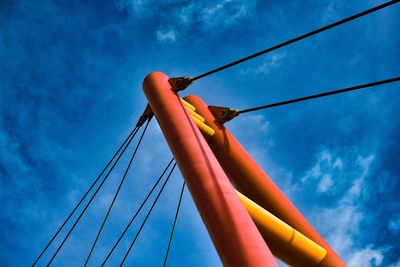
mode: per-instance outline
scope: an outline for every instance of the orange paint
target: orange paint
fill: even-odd
[[[311,225],[283,193],[233,136],[223,125],[217,122],[214,116],[210,111],[205,103],[198,96],[187,96],[184,99],[195,107],[197,113],[206,119],[205,123],[215,130],[215,134],[210,138],[207,141],[224,170],[237,189],[256,203],[282,220],[327,250],[327,255],[320,263],[317,267],[342,267],[346,265],[337,255],[328,244]],[[269,240],[266,240],[271,249],[282,253],[286,247],[270,243]]]
[[[326,249],[323,248],[284,222],[249,199],[241,193],[237,192],[240,198],[253,220],[256,224],[260,232],[268,244],[274,256],[278,257],[284,262],[290,266],[303,267],[316,267],[325,257],[327,253]]]
[[[172,89],[165,74],[158,72],[154,72],[147,76],[143,83],[144,92],[155,115],[180,169],[197,208],[219,254],[224,266],[250,266],[259,267],[263,266],[274,267],[278,266],[258,230],[237,195],[233,187],[213,153],[179,97]]]

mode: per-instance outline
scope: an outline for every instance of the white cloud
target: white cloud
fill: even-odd
[[[318,192],[325,192],[333,185],[333,181],[331,175],[327,174],[324,174],[321,181],[318,186]]]
[[[326,192],[331,189],[334,184],[332,176],[336,176],[335,174],[343,168],[343,163],[341,158],[332,156],[331,151],[325,150],[319,154],[318,159],[316,163],[310,170],[306,172],[306,175],[301,178],[302,184],[312,181],[318,180],[319,182],[317,191],[321,193]]]
[[[200,28],[208,32],[217,33],[222,29],[235,25],[245,18],[253,16],[255,13],[256,1],[232,0],[221,0],[217,1],[202,1],[195,4],[191,3],[185,6],[181,7],[178,14],[176,23],[187,28],[190,28],[196,25],[200,25]]]
[[[351,203],[340,203],[337,207],[330,209],[326,209],[321,212],[320,216],[319,221],[324,223],[321,226],[321,228],[330,234],[326,238],[328,242],[332,247],[341,257],[346,258],[352,254],[354,244],[353,239],[353,235],[358,232],[359,225],[363,217],[362,213],[358,211],[356,206]]]
[[[358,164],[361,168],[360,173],[352,183],[352,187],[350,189],[347,197],[351,199],[347,200],[350,201],[359,196],[366,177],[368,176],[369,172],[370,166],[375,156],[371,155],[365,158],[359,156],[357,162]]]
[[[267,121],[263,115],[257,114],[259,115],[250,115],[247,119],[251,121],[251,125],[254,125],[254,127],[259,129],[263,131],[265,131],[267,130],[270,123]]]
[[[341,159],[339,158],[337,158],[333,165],[334,169],[335,168],[341,169],[343,167],[343,163]]]
[[[349,267],[367,267],[378,266],[382,263],[383,259],[383,256],[380,250],[374,250],[370,248],[365,248],[367,249],[360,250],[354,253],[353,256],[348,263]]]
[[[185,2],[176,0],[166,0],[161,2],[153,0],[117,0],[115,4],[117,10],[121,12],[126,11],[131,14],[132,18],[144,17],[149,18],[156,16],[161,20],[163,25],[169,25],[170,27],[166,29],[158,29],[155,33],[157,41],[161,43],[174,43],[179,35],[186,36],[190,35],[194,29],[204,31],[209,36],[214,36],[218,35],[226,28],[236,25],[242,21],[242,19],[250,17],[254,15],[256,11],[256,0],[247,1],[243,0],[229,0],[207,1],[189,1]],[[164,13],[165,7],[174,5],[174,14]]]
[[[281,66],[282,62],[282,61],[286,56],[286,54],[284,53],[279,53],[272,55],[272,57],[268,61],[263,63],[263,64],[256,68],[255,73],[258,74],[268,74],[271,70],[276,69]]]
[[[232,25],[236,23],[241,19],[247,16],[251,13],[249,9],[251,8],[251,2],[234,0],[221,0],[223,1],[218,1],[212,5],[204,7],[200,12],[200,17],[204,24],[203,25],[207,28],[222,27],[226,27]]]
[[[157,40],[161,43],[174,43],[176,40],[177,34],[175,30],[171,29],[166,29],[168,30],[159,30],[156,32],[156,36]]]
[[[172,16],[168,15],[164,16],[170,23],[178,28],[182,29],[182,27],[189,28],[198,25],[204,30],[209,31],[213,31],[217,28],[220,29],[231,26],[240,22],[244,18],[252,16],[254,14],[257,0],[248,1],[242,0],[226,0],[210,1],[184,2],[176,0],[169,0],[161,2],[153,0],[118,0],[115,5],[118,11],[126,10],[137,16],[152,16],[156,10],[167,4],[175,4],[176,13]]]
[[[177,21],[179,24],[186,25],[190,25],[192,24],[194,19],[195,9],[196,8],[194,4],[189,4],[189,5],[182,7],[177,15]]]
[[[339,256],[347,262],[349,267],[359,267],[380,266],[384,258],[384,249],[372,249],[372,244],[361,247],[361,248],[356,245],[353,238],[361,231],[360,224],[363,220],[365,216],[363,212],[357,205],[357,199],[353,191],[349,189],[336,208],[326,209],[320,213],[319,221],[324,224],[320,226],[325,232],[329,233],[326,238],[331,247],[337,252]]]
[[[115,3],[117,10],[121,11],[126,9],[127,10],[130,12],[134,12],[138,11],[142,8],[144,4],[148,2],[149,1],[137,0],[117,0],[119,1],[115,1]]]
[[[334,20],[338,18],[339,14],[338,10],[337,12],[338,4],[336,0],[331,0],[333,1],[329,1],[322,13],[321,20],[324,23],[332,22]]]
[[[352,151],[340,155],[330,150],[326,149],[318,154],[317,162],[310,169],[302,179],[302,186],[310,186],[310,182],[317,185],[318,192],[325,192],[329,189],[339,189],[335,192],[342,195],[337,205],[331,208],[327,208],[319,211],[318,214],[317,228],[323,233],[327,241],[338,254],[342,258],[347,262],[350,267],[361,267],[378,266],[383,263],[384,255],[384,249],[380,248],[374,248],[372,244],[368,244],[361,246],[357,245],[354,239],[361,230],[360,226],[366,215],[359,204],[360,197],[363,190],[369,190],[365,187],[366,179],[369,175],[374,156],[372,155],[365,157],[358,155]],[[340,184],[341,188],[334,188],[334,180],[338,179],[338,175],[344,171],[347,175],[345,178],[352,182],[345,184]]]
[[[176,0],[165,0],[160,3],[160,1],[154,0],[117,0],[116,2],[115,0],[115,5],[118,11],[126,10],[130,13],[134,13],[136,15],[142,16],[146,16],[151,15],[153,10],[155,6],[160,6],[160,4],[177,3],[180,1]]]
[[[334,189],[336,183],[334,181],[342,182],[340,180],[345,172],[354,178],[351,183],[351,186],[346,197],[351,199],[359,195],[365,179],[368,175],[370,166],[374,158],[373,154],[364,158],[360,156],[356,156],[357,159],[354,165],[352,158],[355,156],[350,156],[346,161],[346,166],[344,165],[343,158],[328,150],[324,150],[319,153],[317,161],[311,169],[300,179],[303,184],[318,182],[317,191],[321,193],[327,192]],[[346,167],[346,170],[343,169]]]
[[[400,267],[400,259],[397,259],[399,260],[395,263],[389,266],[390,267]]]
[[[286,53],[276,53],[270,56],[269,56],[267,60],[263,63],[255,68],[251,68],[240,71],[242,75],[255,74],[255,75],[264,74],[268,74],[273,70],[279,68],[282,64],[283,61],[286,57]]]

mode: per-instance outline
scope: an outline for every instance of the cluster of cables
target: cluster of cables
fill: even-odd
[[[86,259],[84,266],[88,265],[93,254],[104,227],[123,185],[130,168],[150,122],[151,117],[147,118],[141,117],[139,121],[132,131],[83,196],[41,252],[34,262],[32,266],[36,265],[42,260],[43,256],[49,249],[61,232],[71,220],[73,216],[83,204],[85,200],[89,198],[86,204],[83,208],[47,263],[47,266],[50,266],[73,231],[108,178],[125,151],[139,131],[142,125],[146,124],[144,129],[141,134],[127,167],[105,215]],[[204,73],[194,77],[185,77],[177,78],[174,86],[177,91],[183,90],[195,81],[239,64],[257,57],[271,52],[349,22],[398,3],[400,0],[393,0],[359,13],[291,39],[248,56]],[[171,176],[176,166],[174,159],[171,159],[131,219],[109,252],[105,257],[101,265],[104,266],[108,261],[122,239],[126,234],[140,212],[163,178],[166,177],[150,207],[139,229],[136,233],[129,247],[120,263],[120,267],[124,264],[159,198]],[[400,81],[400,77],[393,77],[388,79],[362,84],[340,89],[303,97],[241,110],[230,110],[227,120],[244,113],[290,104],[352,91]],[[171,232],[164,259],[164,266],[166,266],[182,199],[183,194],[185,187],[185,183],[183,182],[180,193]]]
[[[176,80],[174,86],[177,91],[186,89],[189,85],[195,81],[240,64],[260,56],[264,55],[300,41],[337,27],[383,9],[398,3],[400,0],[392,0],[364,11],[314,30],[265,49],[240,59],[234,61],[214,69],[193,77],[185,77],[175,78]],[[224,122],[225,121],[229,120],[241,114],[279,106],[281,106],[309,100],[343,93],[377,86],[400,81],[400,76],[398,76],[382,80],[353,86],[346,88],[339,89],[317,94],[278,102],[245,109],[241,110],[233,109],[223,112],[225,113],[220,115]]]
[[[109,161],[71,212],[46,245],[34,262],[31,266],[36,266],[66,226],[72,219],[81,206],[83,207],[72,224],[62,240],[49,258],[45,266],[50,266],[53,262],[89,207],[119,161],[139,131],[142,125],[146,123],[144,128],[134,149],[124,173],[115,192],[112,200],[109,205],[107,212],[104,216],[103,220],[86,258],[84,266],[88,266],[90,260],[95,250],[97,244],[120,192],[148,127],[151,117],[147,118],[141,117],[137,124]],[[120,262],[120,267],[124,264],[147,221],[157,202],[164,189],[171,177],[176,166],[174,158],[172,158],[166,166],[134,214],[100,265],[105,266],[108,261],[120,242],[126,234],[137,217],[142,210],[149,199],[163,179],[166,176],[143,221]],[[177,220],[185,187],[185,182],[183,182],[179,197],[171,232],[164,259],[164,266],[166,266],[169,253]],[[85,206],[82,204],[88,199]]]

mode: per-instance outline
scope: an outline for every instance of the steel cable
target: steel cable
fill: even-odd
[[[351,16],[333,23],[317,29],[312,31],[279,44],[258,52],[217,68],[197,76],[189,79],[190,83],[194,81],[210,75],[223,70],[234,66],[254,58],[265,54],[286,46],[317,34],[328,30],[351,21],[372,13],[374,12],[395,4],[399,2],[400,0],[393,0],[364,11]]]
[[[135,127],[128,136],[109,161],[101,172],[83,196],[76,205],[72,211],[71,211],[66,219],[58,229],[57,231],[46,245],[44,249],[41,252],[32,265],[33,266],[35,266],[40,259],[54,240],[70,219],[81,204],[95,185],[119,153],[126,143],[130,138],[136,129],[136,127]]]
[[[173,172],[176,166],[176,163],[175,163],[172,168],[166,179],[163,184],[153,203],[150,208],[144,220],[135,236],[126,253],[120,265],[121,266],[123,265],[127,258],[138,237],[140,234],[152,211],[160,196],[163,191]]]
[[[294,99],[275,103],[256,107],[242,110],[238,110],[237,115],[249,112],[280,106],[286,105],[290,104],[309,100],[328,96],[343,93],[367,88],[376,86],[400,81],[400,77],[396,77],[394,78],[388,79],[370,83],[355,86],[346,88],[322,93]]]
[[[102,262],[101,266],[104,266],[115,249],[126,233],[134,221],[141,210],[144,206],[147,201],[152,194],[155,189],[174,160],[174,158],[172,158],[154,185],[149,192],[144,200],[141,204],[138,209],[135,213],[126,227],[118,239],[115,243],[110,251],[107,255],[103,262]]]
[[[185,187],[185,182],[183,182],[181,190],[177,207],[173,223],[169,240],[168,245],[164,259],[164,261],[163,266],[166,267],[167,262],[172,241],[176,225],[177,220],[179,213],[183,195]]]
[[[101,182],[99,186],[94,193],[84,208],[71,228],[51,258],[47,265],[48,267],[52,263],[58,253],[80,220],[91,203],[103,185],[118,162],[129,145],[137,133],[140,127],[136,127],[134,133],[130,138],[126,144],[122,151],[106,175]]]
[[[106,223],[110,213],[112,209],[120,191],[128,173],[132,163],[140,146],[140,145],[148,127],[150,120],[148,120],[142,133],[136,146],[123,176],[111,202],[105,217],[104,218],[101,226],[93,243],[84,265],[86,267],[94,250],[98,240]]]

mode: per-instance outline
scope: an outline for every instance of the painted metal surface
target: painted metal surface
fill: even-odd
[[[268,242],[269,247],[274,255],[290,266],[305,267],[316,267],[324,259],[327,253],[326,249],[323,248],[281,220],[239,192],[237,192],[241,200],[266,241]]]
[[[191,116],[196,118],[202,122],[203,122],[206,120],[198,114],[193,110],[189,108],[187,108],[187,110]],[[187,107],[186,104],[185,106]]]
[[[251,218],[242,204],[228,178],[199,130],[191,118],[184,105],[177,94],[172,91],[166,75],[159,72],[154,72],[147,76],[143,83],[143,90],[156,117],[186,182],[193,199],[205,225],[211,237],[224,266],[259,266],[278,267],[277,263]]]
[[[210,138],[207,141],[231,181],[239,191],[250,198],[259,205],[273,214],[321,246],[328,251],[327,256],[320,262],[319,267],[344,267],[346,265],[328,244],[311,225],[270,178],[226,128],[221,124],[217,122],[214,116],[205,103],[198,96],[187,96],[184,99],[195,107],[196,112],[206,119],[205,123],[215,130],[215,134]]]

